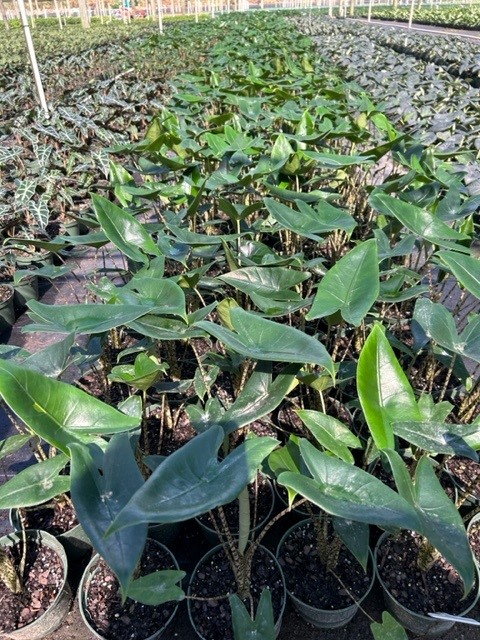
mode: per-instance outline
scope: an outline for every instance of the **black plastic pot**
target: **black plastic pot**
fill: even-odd
[[[64,549],[57,539],[46,532],[39,530],[25,530],[27,542],[45,545],[54,550],[61,560],[63,567],[63,582],[58,594],[51,606],[39,617],[33,622],[17,630],[8,632],[3,635],[0,633],[1,638],[10,638],[13,640],[40,640],[52,634],[62,623],[69,611],[71,599],[71,592],[67,580],[68,562]],[[22,544],[22,534],[18,532],[14,532],[0,538],[0,546],[4,548],[15,545],[18,543]]]
[[[379,539],[374,551],[374,560],[375,572],[383,591],[384,599],[386,606],[388,610],[404,628],[420,636],[431,637],[436,637],[442,635],[454,626],[455,622],[448,620],[438,619],[423,615],[411,610],[402,604],[394,597],[385,584],[380,574],[378,567],[378,556],[379,550],[383,543],[392,534],[385,532]],[[474,601],[459,614],[456,616],[463,616],[469,612],[477,603],[479,596],[479,575],[477,567],[476,595]]]
[[[63,547],[70,563],[73,563],[81,559],[85,559],[85,555],[92,553],[92,543],[80,524],[78,524],[65,533],[54,536],[60,543]],[[22,528],[19,509],[11,509],[9,515],[11,524],[15,531],[20,531]]]
[[[282,579],[283,594],[282,595],[282,604],[280,612],[275,621],[275,628],[277,637],[280,631],[286,602],[286,594],[285,579],[281,568],[275,556],[265,547],[259,544],[259,549],[268,554],[277,567]],[[201,571],[202,567],[210,562],[210,558],[219,551],[223,550],[223,545],[217,545],[203,556],[197,564],[192,574],[188,589],[188,596],[192,596],[192,584],[198,572]],[[198,629],[192,616],[192,604],[195,600],[189,599],[187,601],[188,613],[190,621],[198,637],[202,640],[210,640],[210,638],[203,636]]]
[[[0,334],[9,329],[14,325],[15,321],[14,296],[14,291],[13,287],[9,284],[1,283],[1,286],[7,288],[9,296],[6,300],[0,301]]]
[[[295,608],[306,621],[316,627],[326,629],[339,628],[347,624],[354,616],[357,613],[359,606],[368,595],[372,589],[375,579],[375,574],[373,568],[373,557],[370,551],[369,556],[369,563],[368,567],[371,577],[369,584],[365,592],[357,601],[346,607],[339,609],[326,609],[318,608],[304,602],[296,596],[289,589],[287,583],[287,593]],[[281,548],[290,535],[299,528],[303,527],[313,522],[309,519],[305,519],[289,528],[280,541],[277,550],[277,558],[279,558],[281,553]]]
[[[105,640],[106,637],[97,631],[92,624],[88,611],[87,603],[88,599],[88,591],[92,580],[95,574],[98,570],[98,566],[101,559],[99,555],[95,554],[87,566],[82,576],[78,589],[78,598],[79,608],[82,619],[90,634],[100,640]],[[170,616],[154,634],[142,639],[143,640],[155,640],[161,637],[165,630],[172,621],[178,609],[178,603]],[[171,558],[172,562],[178,571],[178,564],[175,558],[169,549],[157,541],[154,541],[155,544],[160,546]],[[132,626],[136,622],[132,619]]]

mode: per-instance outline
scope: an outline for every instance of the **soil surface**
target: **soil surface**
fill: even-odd
[[[235,578],[224,551],[220,548],[211,555],[206,561],[199,565],[192,578],[190,595],[211,599],[204,601],[191,601],[191,616],[200,634],[209,640],[233,640],[233,635],[230,606],[227,598],[218,599],[218,596],[235,592]],[[286,596],[281,571],[274,559],[265,549],[259,548],[254,555],[252,564],[250,593],[252,598],[244,601],[247,608],[251,605],[251,600],[255,609],[258,604],[263,589],[268,586],[271,590],[274,619],[279,620]]]
[[[13,291],[10,285],[0,284],[0,303],[8,300],[13,297]]]
[[[284,572],[288,591],[302,602],[318,609],[331,610],[343,609],[355,603],[350,594],[357,600],[362,598],[368,590],[372,577],[373,568],[370,563],[369,574],[364,572],[361,566],[349,551],[344,547],[340,550],[337,564],[332,572],[327,571],[321,560],[317,550],[315,530],[311,521],[296,527],[283,542],[278,553],[280,564]],[[331,557],[335,552],[331,547],[326,554]],[[332,543],[331,537],[327,543]]]
[[[23,585],[20,593],[14,593],[0,580],[0,633],[13,631],[33,622],[43,614],[55,600],[64,583],[64,570],[62,562],[57,553],[47,545],[30,541],[27,545],[27,551],[24,572],[20,568],[20,563],[23,556],[23,545],[18,543],[6,549],[7,556],[20,579],[18,586]]]
[[[418,566],[419,557],[424,550],[422,546],[422,537],[417,534],[406,531],[394,537],[387,538],[379,547],[377,563],[379,574],[389,591],[396,600],[409,609],[423,615],[428,615],[429,611],[443,612],[455,615],[460,615],[470,607],[475,597],[473,592],[463,601],[463,583],[457,571],[441,556],[435,560],[427,571],[421,571]]]
[[[122,605],[119,584],[115,576],[102,559],[91,570],[93,574],[87,588],[85,599],[88,618],[90,623],[95,630],[109,640],[144,640],[167,624],[175,611],[176,603],[170,602],[157,606],[150,606],[134,601],[129,598]],[[146,575],[158,570],[176,569],[175,565],[170,554],[154,541],[148,540],[140,564],[140,576]]]

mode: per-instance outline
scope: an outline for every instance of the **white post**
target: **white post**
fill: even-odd
[[[162,35],[164,31],[163,26],[163,15],[162,0],[157,0],[157,8],[158,16],[159,30]]]
[[[55,11],[56,13],[59,24],[60,29],[63,29],[63,25],[60,12],[59,6],[57,0],[54,0]]]
[[[37,62],[35,51],[31,35],[24,3],[24,0],[17,0],[26,42],[29,55],[32,66],[35,82],[39,99],[41,106],[44,111],[46,116],[48,117],[49,113]]]
[[[368,16],[367,21],[370,22],[371,22],[372,5],[372,1],[374,0],[369,0],[368,12]]]
[[[29,0],[29,4],[30,16],[31,24],[32,28],[36,28],[35,27],[34,13],[32,0]]]
[[[413,20],[414,8],[415,0],[411,0],[410,10],[409,17],[408,25],[408,29],[411,29]]]

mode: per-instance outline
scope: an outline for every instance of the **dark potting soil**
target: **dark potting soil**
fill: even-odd
[[[143,640],[149,637],[162,628],[169,620],[177,606],[177,602],[170,602],[157,606],[148,606],[128,598],[122,606],[119,584],[114,574],[103,560],[99,560],[96,571],[89,584],[86,599],[86,612],[90,623],[98,633],[108,640]],[[158,570],[171,569],[176,569],[169,553],[153,541],[147,540],[146,546],[140,562],[140,577]]]
[[[151,412],[144,426],[140,439],[140,446],[145,454],[154,454],[167,456],[176,451],[193,438],[197,432],[192,428],[188,416],[183,409],[178,416],[174,414],[174,423],[173,428],[166,426],[161,408],[158,408]]]
[[[428,571],[422,572],[418,567],[417,561],[423,538],[414,532],[404,531],[394,537],[387,538],[382,544],[378,552],[377,564],[379,573],[384,583],[392,595],[403,605],[414,612],[426,615],[430,612],[442,612],[455,615],[464,612],[472,603],[475,597],[475,589],[463,600],[463,583],[457,571],[441,556],[436,560]]]
[[[467,458],[459,457],[452,457],[448,462],[448,469],[461,488],[466,493],[474,496],[480,499],[480,464]]]
[[[263,476],[258,476],[257,483],[252,483],[248,486],[251,515],[251,529],[264,521],[269,515],[272,508],[273,500],[273,495],[270,482]],[[223,506],[223,510],[231,533],[238,534],[239,530],[238,522],[239,518],[239,503],[237,499]],[[209,512],[199,516],[198,519],[204,525],[212,529],[214,528]],[[214,508],[213,512],[216,522],[220,525],[222,524],[218,515],[218,510]]]
[[[341,549],[337,566],[333,572],[327,572],[320,559],[316,544],[316,539],[313,523],[309,521],[300,525],[286,538],[281,547],[278,555],[280,564],[284,572],[287,589],[294,596],[306,604],[319,609],[330,610],[336,610],[346,608],[354,603],[349,593],[357,600],[364,596],[371,582],[371,567],[370,575],[366,574],[361,565],[345,547]]]
[[[75,510],[72,504],[66,501],[52,500],[51,502],[33,507],[19,509],[19,512],[24,528],[29,529],[37,529],[45,531],[55,536],[66,533],[78,524],[78,521]]]
[[[233,640],[233,631],[231,621],[231,613],[228,598],[223,596],[236,593],[237,589],[233,572],[223,549],[219,549],[202,564],[198,568],[192,579],[190,590],[190,595],[210,599],[206,601],[191,600],[191,617],[199,633],[207,640]],[[255,612],[263,589],[267,588],[271,591],[274,620],[278,619],[284,605],[285,596],[282,575],[272,556],[260,546],[255,553],[252,564],[250,587],[250,592]],[[247,600],[245,604],[248,610],[251,603]]]
[[[0,302],[4,302],[8,300],[13,296],[12,288],[8,286],[3,284],[0,284]]]
[[[64,572],[61,560],[57,553],[45,544],[39,544],[34,541],[28,541],[22,592],[18,594],[12,593],[0,579],[0,632],[9,632],[23,627],[33,622],[42,615],[52,604],[63,586],[63,580]],[[18,543],[5,549],[8,555],[18,569],[22,554],[22,544]]]

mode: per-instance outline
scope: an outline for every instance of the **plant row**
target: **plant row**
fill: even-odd
[[[410,35],[405,46],[405,36],[377,27],[316,18],[312,19],[305,17],[297,24],[304,33],[317,37],[318,46],[343,70],[347,78],[362,86],[377,103],[381,104],[393,121],[406,128],[425,144],[434,145],[440,151],[460,156],[466,151],[478,149],[478,93],[469,82],[453,76],[440,66],[417,58],[414,53],[402,53],[393,49],[389,43],[395,43],[396,48],[404,47],[409,49]],[[445,51],[444,37],[440,36],[435,50]]]
[[[480,29],[480,6],[478,5],[469,3],[468,5],[427,7],[416,8],[414,15],[414,22],[422,24],[463,29]],[[371,15],[372,18],[387,20],[393,20],[407,22],[409,19],[410,9],[407,7],[373,7]],[[358,9],[357,14],[367,16],[367,10],[363,9]]]
[[[28,238],[29,246],[58,252],[68,247],[113,245],[126,262],[120,271],[92,276],[87,304],[55,305],[29,302],[30,331],[64,334],[63,340],[37,355],[9,347],[0,363],[0,394],[25,427],[1,446],[8,453],[35,435],[54,450],[0,488],[0,508],[24,508],[57,499],[69,490],[80,522],[92,543],[116,575],[122,597],[152,605],[186,598],[204,638],[232,638],[231,613],[221,600],[233,590],[250,610],[262,603],[255,622],[234,598],[232,605],[235,632],[274,638],[274,616],[280,625],[282,604],[272,588],[272,615],[265,577],[254,583],[254,558],[268,530],[281,518],[279,513],[254,535],[257,502],[250,500],[249,484],[256,497],[260,478],[270,478],[291,504],[306,506],[315,533],[311,545],[317,575],[340,575],[341,551],[348,549],[367,587],[385,563],[369,554],[370,524],[395,535],[385,557],[413,538],[421,553],[402,573],[432,594],[431,577],[444,588],[454,584],[455,615],[465,612],[475,601],[476,567],[459,508],[444,491],[439,478],[453,459],[478,464],[479,424],[480,264],[475,253],[478,200],[468,192],[466,170],[393,123],[365,92],[332,67],[327,46],[321,55],[280,16],[253,14],[185,28],[189,43],[204,41],[194,67],[171,79],[168,104],[160,104],[143,137],[114,145],[109,166],[110,187],[92,196],[92,208],[78,217],[93,231],[83,237]],[[187,594],[177,586],[183,574],[173,570],[138,576],[149,525],[181,523],[195,517],[208,519],[221,539],[233,586],[215,592],[216,576],[192,583]],[[79,387],[51,379],[73,364],[87,372]],[[371,628],[377,639],[397,624],[391,618]],[[223,506],[238,499],[232,525]],[[444,601],[429,601],[425,611],[441,611]],[[228,622],[220,632],[207,627],[222,618]],[[390,473],[389,485],[377,476]],[[466,494],[477,490],[467,482]]]
[[[371,26],[367,27],[369,35],[380,45],[392,50],[409,55],[442,68],[451,75],[460,77],[476,88],[480,87],[480,59],[478,55],[478,45],[472,41],[463,39],[457,36],[411,32],[405,39],[405,33],[394,28]]]

